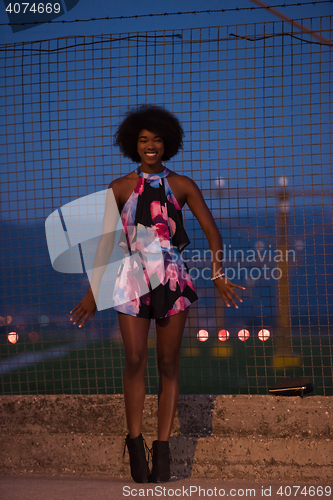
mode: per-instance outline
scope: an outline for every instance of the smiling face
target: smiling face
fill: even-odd
[[[140,131],[137,144],[137,150],[142,162],[142,167],[149,172],[153,171],[156,172],[163,169],[162,163],[162,159],[164,152],[164,146],[163,139],[157,134],[144,129]]]

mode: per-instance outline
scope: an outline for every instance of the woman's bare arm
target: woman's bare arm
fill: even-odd
[[[212,258],[212,277],[223,272],[222,267],[222,257],[223,253],[222,238],[214,219],[205,201],[199,188],[193,180],[185,176],[181,176],[182,189],[186,196],[186,202],[191,211],[200,224],[207,238],[211,252]],[[244,289],[244,287],[234,284],[225,278],[218,278],[213,281],[225,303],[229,308],[230,306],[229,301],[234,307],[238,308],[234,298],[242,302],[238,295],[234,292],[233,288]]]
[[[84,325],[90,316],[94,317],[96,309],[96,302],[98,297],[101,280],[109,263],[114,246],[116,230],[120,216],[118,207],[119,205],[119,184],[117,179],[110,184],[106,196],[105,207],[102,232],[95,255],[92,276],[90,280],[90,284],[86,296],[71,311],[73,324],[80,323],[80,328]]]

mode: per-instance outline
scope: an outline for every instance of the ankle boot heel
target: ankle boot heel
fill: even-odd
[[[168,482],[170,479],[170,449],[168,441],[154,441],[152,449],[152,471],[150,477],[150,482],[155,483],[164,482]]]
[[[150,473],[146,455],[145,446],[147,450],[148,448],[145,442],[144,442],[142,434],[137,437],[133,439],[130,438],[129,433],[125,440],[124,450],[123,457],[125,454],[126,445],[129,451],[130,463],[131,475],[134,481],[138,483],[147,483],[149,479]]]

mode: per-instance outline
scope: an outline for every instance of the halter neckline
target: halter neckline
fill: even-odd
[[[143,179],[151,180],[155,180],[163,178],[167,176],[170,172],[170,171],[166,166],[163,171],[158,173],[151,173],[142,172],[140,169],[140,167],[137,167],[136,172],[139,176],[145,178]]]

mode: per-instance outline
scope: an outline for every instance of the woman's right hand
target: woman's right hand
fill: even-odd
[[[78,305],[73,308],[70,312],[72,316],[71,316],[70,320],[73,321],[74,325],[78,323],[80,328],[86,323],[90,315],[94,318],[97,306],[95,301],[94,296],[90,288],[89,288],[88,292]]]

